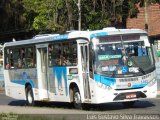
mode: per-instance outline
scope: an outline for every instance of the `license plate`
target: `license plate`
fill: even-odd
[[[126,99],[129,99],[136,98],[136,94],[128,94],[127,96],[126,94]]]

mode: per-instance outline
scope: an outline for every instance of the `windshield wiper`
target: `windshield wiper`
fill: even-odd
[[[132,57],[134,56],[132,56],[127,59],[129,59],[138,67],[139,67],[140,72],[143,74],[145,74],[145,72],[135,61]]]

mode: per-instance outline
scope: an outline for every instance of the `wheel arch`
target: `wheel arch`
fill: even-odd
[[[78,85],[74,82],[72,82],[69,87],[69,92],[70,98],[70,102],[73,102],[73,89],[75,88],[80,92]]]
[[[26,104],[29,106],[34,106],[35,104],[34,98],[33,87],[31,83],[27,82],[25,85],[25,92],[26,100]],[[29,96],[31,97],[28,97]],[[29,98],[30,98],[30,99],[29,100]]]
[[[25,92],[26,94],[27,87],[30,86],[32,90],[33,93],[33,91],[34,85],[30,82],[26,82],[25,87]],[[33,94],[34,96],[34,93]]]
[[[25,84],[25,91],[27,87],[30,86],[32,87],[30,88],[33,88],[32,84],[28,82]]]

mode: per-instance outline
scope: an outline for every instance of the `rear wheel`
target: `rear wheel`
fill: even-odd
[[[80,93],[78,89],[77,88],[73,88],[73,104],[76,109],[82,109],[82,105]]]
[[[131,101],[127,102],[125,102],[121,103],[125,106],[123,107],[132,107],[135,103],[135,101]]]
[[[33,94],[32,87],[30,85],[26,87],[26,99],[27,105],[31,106],[35,105],[34,97]]]

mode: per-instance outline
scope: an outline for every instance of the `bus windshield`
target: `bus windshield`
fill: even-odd
[[[95,50],[94,51],[94,71],[98,73],[104,74],[117,75],[123,75],[123,74],[127,75],[127,74],[131,76],[146,74],[154,70],[154,61],[153,56],[151,50],[151,48],[144,45],[144,41],[123,41],[123,44],[119,39],[119,42],[111,43],[112,42],[106,43],[102,42],[104,43],[99,42],[94,45]]]

